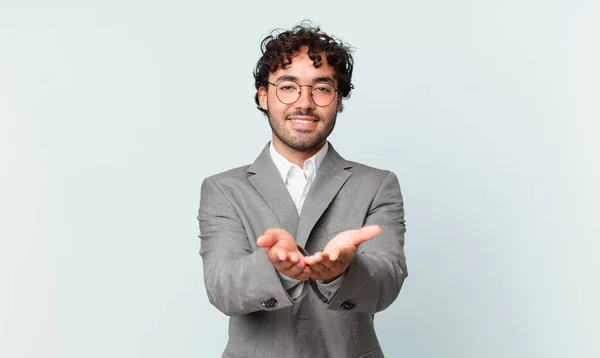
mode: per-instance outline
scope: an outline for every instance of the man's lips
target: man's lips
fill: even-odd
[[[298,130],[304,131],[309,130],[314,130],[317,128],[319,120],[318,118],[312,116],[300,115],[292,115],[286,118],[290,123],[291,128]]]
[[[295,115],[285,118],[288,120],[295,121],[293,122],[307,123],[312,122],[316,122],[320,119],[310,116],[302,116]]]

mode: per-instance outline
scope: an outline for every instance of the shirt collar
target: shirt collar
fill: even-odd
[[[280,174],[284,182],[287,180],[288,174],[291,169],[295,164],[288,161],[285,157],[275,150],[275,149],[271,141],[269,148],[270,155]],[[304,165],[306,168],[307,162],[311,162],[314,164],[315,172],[315,176],[326,155],[328,150],[328,142],[325,142],[325,145],[314,155],[310,159],[305,160]]]

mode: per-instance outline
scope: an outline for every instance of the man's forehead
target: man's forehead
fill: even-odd
[[[310,77],[309,80],[315,81],[325,81],[329,80],[332,81],[335,77],[335,72],[332,66],[329,65],[325,53],[321,53],[321,60],[317,67],[314,62],[308,55],[307,49],[293,55],[291,59],[291,63],[286,66],[281,66],[275,71],[270,73],[270,77],[281,78],[292,80],[300,79],[298,77]]]
[[[305,62],[303,61],[309,62],[314,65],[314,61],[309,56],[308,52],[308,48],[305,47],[299,51],[292,54],[291,59],[291,64],[294,64],[296,62]],[[319,67],[328,66],[329,66],[329,64],[327,60],[326,52],[322,52],[318,54],[320,56]]]
[[[297,76],[290,74],[283,73],[280,75],[275,74],[276,78],[273,80],[276,82],[286,81],[303,82],[308,82],[317,83],[328,82],[335,86],[335,81],[334,76],[326,75],[319,76],[319,75],[315,76],[311,78],[301,78]]]

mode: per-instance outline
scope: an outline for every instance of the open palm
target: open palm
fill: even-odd
[[[305,258],[305,262],[310,266],[311,278],[328,282],[338,277],[347,269],[355,255],[359,245],[375,237],[381,233],[381,228],[376,225],[371,225],[355,230],[350,230],[342,232],[331,239],[322,251]]]

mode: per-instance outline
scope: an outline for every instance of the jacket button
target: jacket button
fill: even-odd
[[[341,304],[340,308],[344,310],[350,310],[354,308],[356,304],[348,300],[346,300]]]
[[[269,298],[261,303],[264,308],[270,309],[274,308],[277,306],[278,302],[275,298]]]

